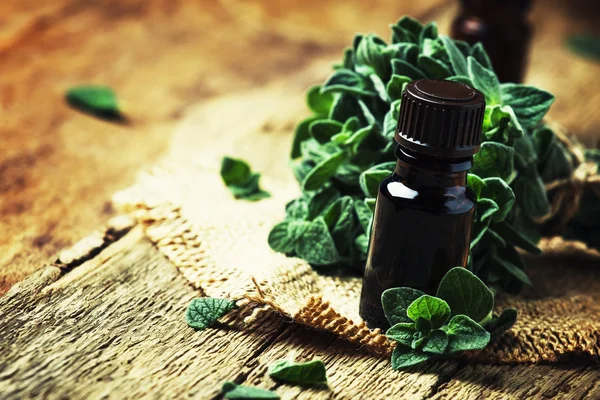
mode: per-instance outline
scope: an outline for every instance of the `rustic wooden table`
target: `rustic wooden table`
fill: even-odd
[[[308,0],[293,5],[283,0],[208,0],[197,2],[180,0],[56,1],[7,0],[0,4],[0,56],[3,66],[0,78],[0,102],[3,111],[0,156],[0,294],[7,292],[0,300],[0,398],[96,398],[179,397],[216,398],[224,380],[274,388],[285,398],[543,398],[600,399],[600,373],[596,367],[535,365],[473,365],[463,362],[434,363],[408,372],[392,372],[388,361],[372,357],[327,334],[310,331],[273,315],[250,334],[235,328],[192,332],[182,320],[188,301],[198,295],[143,235],[140,228],[117,220],[108,231],[105,224],[115,213],[109,201],[112,194],[134,182],[136,171],[155,162],[165,151],[182,121],[196,121],[202,136],[197,145],[214,141],[223,112],[244,115],[235,99],[256,92],[256,107],[270,107],[283,101],[302,105],[302,89],[323,79],[355,31],[376,32],[387,38],[387,24],[404,14],[438,21],[444,33],[456,9],[454,0],[342,2]],[[600,66],[571,56],[561,45],[566,34],[594,27],[600,14],[597,3],[575,5],[567,0],[538,1],[532,15],[536,30],[528,81],[555,93],[558,99],[549,114],[590,145],[600,133],[600,115],[595,112],[600,100]],[[110,124],[70,110],[63,102],[64,89],[83,82],[111,85],[127,103],[130,124]],[[294,351],[301,357],[321,357],[327,364],[331,387],[314,389],[275,385],[266,375],[267,364]],[[258,140],[278,155],[288,148],[294,119],[272,118],[248,132],[248,141]],[[275,171],[272,179],[285,179]],[[214,106],[222,112],[213,116]]]

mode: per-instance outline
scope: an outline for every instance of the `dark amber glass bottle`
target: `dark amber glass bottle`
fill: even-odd
[[[397,160],[395,171],[380,184],[374,216],[360,303],[360,314],[370,327],[386,328],[387,323],[381,304],[381,295],[387,288],[407,286],[433,294],[445,273],[454,266],[466,266],[476,201],[475,195],[467,186],[467,173],[479,148],[485,102],[482,94],[464,84],[440,80],[423,79],[409,84],[403,94],[396,136],[397,148],[395,153]]]
[[[528,51],[532,33],[532,28],[528,20],[528,12],[531,6],[531,0],[460,0],[460,11],[452,23],[451,36],[456,39],[463,40],[471,44],[481,42],[488,53],[496,73],[501,82],[522,82],[526,68]]]

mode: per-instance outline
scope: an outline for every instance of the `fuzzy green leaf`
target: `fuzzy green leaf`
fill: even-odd
[[[297,241],[295,248],[297,254],[308,262],[315,265],[325,265],[332,264],[339,261],[339,255],[336,249],[335,244],[326,224],[323,217],[318,217],[312,221],[302,236]]]
[[[392,28],[393,36],[393,43],[403,42],[408,41],[415,43],[420,36],[423,26],[420,22],[408,16],[403,16],[396,24],[389,26]],[[399,30],[403,31],[405,35],[399,34],[397,37],[395,32]]]
[[[293,251],[295,243],[295,238],[289,236],[288,233],[289,221],[284,221],[274,226],[271,230],[268,237],[268,241],[269,245],[274,251],[284,253],[289,253]]]
[[[478,176],[474,174],[470,173],[468,175],[467,182],[469,189],[470,187],[479,199],[481,197],[481,193],[485,185],[484,181]]]
[[[117,118],[121,116],[116,94],[111,88],[105,86],[83,85],[68,89],[66,93],[66,101],[72,106],[82,111],[104,118]]]
[[[407,346],[410,346],[413,340],[416,333],[415,324],[411,322],[410,323],[398,323],[394,325],[387,330],[386,335],[388,338],[398,342]]]
[[[224,182],[236,199],[242,199],[250,201],[255,201],[270,197],[270,194],[260,188],[259,183],[260,174],[251,172],[249,165],[244,160],[232,158],[227,156],[222,159],[221,169],[220,173]]]
[[[554,101],[554,96],[546,91],[528,85],[509,83],[505,83],[501,85],[502,101],[503,103],[511,106],[522,126],[527,127],[534,125],[542,119]]]
[[[391,78],[386,87],[387,93],[392,102],[401,98],[403,90],[405,84],[413,80],[406,76],[393,74]]]
[[[493,67],[490,59],[482,44],[483,43],[478,42],[472,47],[470,55],[474,58],[484,67],[488,69],[493,71]]]
[[[394,75],[406,76],[412,79],[419,79],[426,78],[425,74],[415,67],[407,62],[399,59],[392,60],[392,70]]]
[[[269,376],[275,379],[289,383],[296,384],[311,385],[325,383],[327,382],[326,368],[322,360],[312,360],[304,363],[300,363],[288,360],[280,360],[269,366],[268,370]]]
[[[343,125],[339,122],[334,120],[326,119],[320,119],[322,120],[317,120],[311,123],[309,128],[311,136],[320,143],[323,144],[329,142],[334,135],[342,131]]]
[[[494,229],[505,241],[530,253],[535,254],[541,254],[541,249],[537,247],[535,243],[532,242],[524,236],[513,227],[505,221],[501,223],[494,225]]]
[[[480,90],[485,97],[488,106],[499,104],[501,103],[501,96],[500,85],[497,77],[493,71],[486,68],[473,57],[469,56],[467,60],[468,62],[469,77],[476,89]]]
[[[373,214],[363,201],[355,199],[353,203],[355,212],[358,220],[364,232],[366,233],[369,231],[371,224],[371,219]]]
[[[407,315],[407,309],[415,300],[424,295],[422,291],[406,287],[402,287],[400,288],[393,288],[385,290],[382,294],[381,300],[382,302],[383,310],[390,325],[394,325],[398,323],[413,322]]]
[[[339,69],[334,71],[332,75],[326,80],[321,89],[321,93],[325,94],[330,93],[347,93],[357,95],[372,96],[376,96],[376,93],[373,89],[370,81],[361,75],[353,71],[345,69]]]
[[[221,298],[197,298],[192,300],[186,311],[186,321],[191,328],[202,330],[211,327],[218,319],[222,317],[235,307],[235,302],[229,299]]]
[[[360,175],[359,182],[361,188],[365,196],[372,197],[376,197],[378,193],[378,189],[380,184],[383,179],[390,175],[391,171],[367,170]]]
[[[484,178],[485,185],[481,193],[483,197],[493,200],[499,207],[499,210],[492,217],[492,222],[500,222],[504,220],[510,212],[515,202],[515,196],[511,188],[507,185],[505,181],[496,177]]]
[[[461,76],[468,76],[469,72],[466,58],[456,45],[454,41],[447,36],[440,36],[440,40],[441,39],[447,52],[453,69],[455,74]]]
[[[450,321],[448,325],[447,332],[449,339],[448,346],[446,352],[448,354],[452,354],[458,352],[472,350],[480,350],[485,348],[489,343],[491,337],[489,332],[488,332],[476,322],[472,319],[465,315],[455,315]]]
[[[437,291],[437,296],[446,301],[450,308],[453,316],[463,314],[477,321],[483,320],[492,311],[494,304],[494,298],[493,294],[487,286],[473,273],[462,267],[455,267],[448,272],[441,281]]]
[[[391,360],[392,368],[395,370],[403,369],[412,366],[420,364],[432,358],[433,354],[428,354],[418,350],[414,350],[406,345],[398,344],[395,348],[392,354]]]
[[[333,103],[334,99],[333,95],[329,93],[321,93],[321,87],[319,84],[308,89],[307,94],[307,104],[310,109],[317,115],[324,117],[328,116]]]
[[[515,323],[517,319],[518,313],[516,309],[512,308],[508,308],[503,310],[499,316],[493,319],[488,327],[488,331],[495,337],[500,335],[511,328]]]
[[[418,60],[418,65],[421,70],[430,78],[443,79],[448,77],[452,75],[452,72],[441,62],[433,58],[426,55],[419,55]]]
[[[427,295],[423,295],[410,304],[406,311],[409,318],[416,322],[421,318],[431,322],[432,328],[435,329],[439,328],[447,321],[450,316],[451,312],[450,308],[447,302],[439,298]]]
[[[495,263],[519,281],[525,284],[530,285],[532,284],[529,278],[522,268],[516,265],[512,262],[504,258],[497,255],[493,255],[492,259]]]
[[[306,217],[307,220],[312,220],[323,213],[332,204],[337,200],[340,196],[339,192],[335,189],[331,188],[326,188],[316,193],[310,200],[308,204],[308,213]]]
[[[311,136],[309,128],[311,123],[318,119],[314,117],[309,117],[302,121],[296,126],[294,136],[290,158],[294,159],[301,156],[301,144],[302,142],[311,138]]]
[[[449,340],[448,336],[445,331],[440,329],[436,329],[431,332],[428,337],[425,345],[423,346],[422,351],[428,353],[439,354],[439,355],[443,354],[448,346]]]
[[[242,385],[238,385],[232,382],[225,382],[222,387],[222,392],[225,399],[234,400],[277,400],[281,397],[272,391],[260,388]]]
[[[343,151],[332,155],[315,166],[308,174],[303,181],[302,186],[304,191],[314,191],[320,189],[330,178],[334,176],[339,167],[347,158],[347,153]]]
[[[514,173],[514,149],[504,144],[493,142],[485,142],[481,144],[480,151],[474,157],[474,165],[471,172],[482,178],[494,177],[498,177],[506,181],[512,180]]]

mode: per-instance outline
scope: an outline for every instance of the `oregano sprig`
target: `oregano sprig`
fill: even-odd
[[[516,320],[516,309],[506,309],[499,316],[493,313],[494,297],[489,288],[476,276],[465,268],[457,267],[447,272],[440,284],[435,297],[407,287],[388,289],[382,295],[382,305],[386,316],[391,326],[386,333],[389,339],[397,342],[391,358],[392,368],[399,369],[409,367],[438,357],[455,355],[464,351],[483,349],[488,345],[493,335],[497,336],[510,328]]]

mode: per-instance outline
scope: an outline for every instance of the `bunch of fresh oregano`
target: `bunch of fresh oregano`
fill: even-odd
[[[428,295],[418,290],[406,287],[387,289],[382,296],[382,303],[385,314],[391,326],[386,333],[389,339],[398,342],[391,357],[392,368],[399,369],[418,364],[433,358],[451,357],[464,351],[485,349],[492,337],[501,334],[512,326],[516,320],[517,314],[516,309],[506,309],[499,315],[493,313],[494,303],[494,295],[486,285],[472,273],[461,267],[455,267],[444,276],[438,288],[436,297]]]
[[[438,34],[435,22],[424,25],[409,17],[403,17],[393,26],[391,44],[374,35],[356,35],[352,47],[345,49],[343,60],[323,84],[309,89],[306,102],[314,114],[297,125],[291,153],[293,171],[302,188],[303,195],[286,205],[286,219],[273,228],[268,242],[274,250],[298,256],[321,268],[346,267],[361,270],[366,257],[370,224],[379,182],[393,170],[395,164],[393,136],[399,114],[401,93],[408,82],[422,78],[441,78],[462,82],[478,89],[484,94],[487,103],[483,126],[482,144],[467,182],[477,195],[477,209],[468,268],[494,289],[516,292],[530,282],[524,270],[524,264],[517,248],[533,253],[539,252],[536,244],[541,235],[538,221],[548,215],[551,209],[544,184],[558,179],[569,178],[574,170],[572,156],[550,127],[540,123],[555,98],[549,93],[528,85],[508,83],[500,84],[482,44],[472,46]],[[598,214],[600,203],[593,197],[587,210]],[[571,235],[580,238],[573,227]]]

